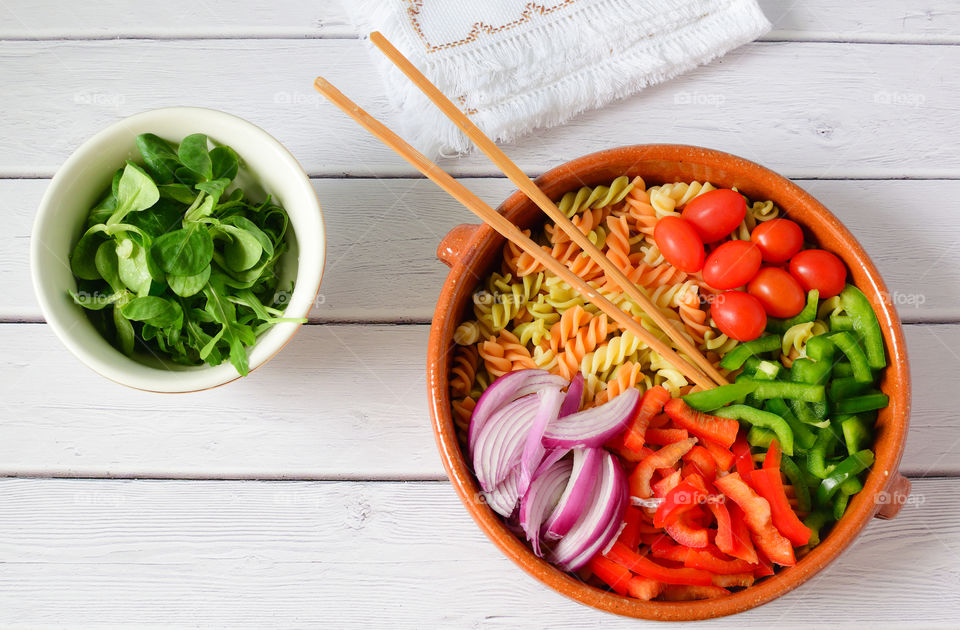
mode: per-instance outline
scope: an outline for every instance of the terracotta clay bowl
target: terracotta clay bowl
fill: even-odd
[[[798,563],[746,589],[723,598],[689,602],[645,602],[607,592],[580,581],[539,558],[505,526],[501,519],[484,503],[477,482],[457,440],[450,406],[449,383],[454,329],[467,316],[478,280],[494,269],[500,259],[504,239],[488,226],[462,225],[453,229],[440,244],[437,256],[451,268],[439,298],[431,329],[428,353],[428,381],[433,425],[442,460],[456,491],[479,526],[503,552],[532,576],[564,595],[594,607],[625,616],[668,621],[697,620],[733,614],[764,604],[802,584],[837,558],[862,531],[871,518],[893,518],[909,493],[910,483],[897,470],[905,444],[910,408],[910,376],[902,327],[881,276],[860,244],[834,215],[809,194],[785,178],[757,164],[723,152],[684,145],[636,145],[594,153],[551,169],[536,182],[554,200],[567,191],[608,182],[621,175],[642,176],[648,185],[677,181],[707,180],[720,187],[735,187],[752,199],[772,200],[792,219],[800,223],[819,245],[844,259],[854,282],[871,300],[883,328],[890,360],[880,388],[890,397],[889,407],[881,411],[877,422],[876,459],[863,490],[852,499],[845,514],[823,541]],[[545,215],[521,193],[515,192],[498,209],[522,229],[540,224]]]

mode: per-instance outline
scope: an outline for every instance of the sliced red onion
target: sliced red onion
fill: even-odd
[[[605,449],[596,449],[602,457],[600,474],[596,477],[590,502],[570,531],[555,545],[550,555],[550,560],[560,568],[567,571],[576,571],[587,563],[597,552],[605,547],[618,530],[622,520],[627,501],[627,486],[626,477],[619,462]]]
[[[582,373],[578,371],[570,383],[565,397],[559,413],[559,417],[567,416],[579,411],[582,404],[582,400],[584,388],[584,378]]]
[[[520,465],[519,489],[522,497],[529,486],[536,469],[543,459],[545,452],[542,442],[542,436],[548,425],[557,419],[564,396],[559,388],[551,387],[546,387],[538,393],[540,405],[526,438],[521,456]]]
[[[519,463],[525,441],[540,406],[540,400],[537,395],[531,394],[511,402],[492,415],[478,433],[473,458],[474,470],[482,489],[487,492],[492,491],[508,476]]]
[[[497,513],[506,518],[510,518],[513,514],[521,495],[519,488],[519,471],[515,468],[494,490],[484,493],[484,497],[488,505]]]
[[[535,476],[521,502],[519,521],[522,528],[536,555],[542,557],[541,542],[541,529],[545,518],[555,507],[566,487],[573,467],[572,459],[562,459],[554,462],[542,472]]]
[[[599,447],[609,439],[623,430],[631,418],[640,399],[640,391],[634,388],[630,388],[602,405],[560,418],[549,426],[542,437],[544,446],[556,448],[565,447]]]
[[[601,449],[573,449],[573,466],[570,478],[566,487],[553,512],[547,521],[544,536],[547,540],[556,540],[566,535],[580,517],[589,501],[600,471],[600,466],[603,460]]]
[[[568,383],[562,377],[550,374],[544,370],[528,369],[507,373],[496,380],[486,389],[479,399],[472,413],[470,425],[468,431],[468,446],[469,456],[473,457],[477,437],[480,430],[493,415],[507,404],[526,395],[537,392],[544,387],[566,387]]]
[[[576,558],[567,565],[572,567],[568,570],[573,571],[577,570],[588,563],[593,557],[599,553],[604,553],[609,550],[615,542],[625,524],[622,521],[628,499],[626,495],[626,489],[619,505],[614,512],[616,516],[610,522],[607,528],[600,537],[597,538],[594,544],[590,545]]]
[[[542,474],[545,470],[564,457],[568,453],[570,452],[570,449],[547,449],[543,458],[533,475],[533,479]]]

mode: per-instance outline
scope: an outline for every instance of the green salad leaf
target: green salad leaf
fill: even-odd
[[[69,292],[74,302],[84,308],[103,336],[129,357],[141,352],[186,365],[216,365],[228,360],[242,376],[249,371],[247,352],[258,336],[278,322],[301,322],[305,320],[283,317],[283,304],[276,303],[280,260],[286,249],[287,212],[269,199],[254,204],[235,181],[241,170],[241,158],[228,145],[211,148],[206,134],[187,135],[178,145],[154,134],[140,134],[136,142],[143,164],[128,162],[114,173],[110,186],[89,213],[84,230],[74,247],[69,261],[78,289]]]

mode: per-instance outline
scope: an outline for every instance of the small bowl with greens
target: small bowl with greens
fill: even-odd
[[[290,153],[265,131],[242,119],[221,112],[196,108],[167,108],[142,113],[116,123],[87,141],[65,162],[52,181],[37,213],[31,247],[33,281],[40,305],[51,328],[80,360],[109,379],[141,390],[181,392],[211,388],[244,376],[270,359],[292,337],[314,303],[323,271],[325,241],[321,210],[310,180]]]

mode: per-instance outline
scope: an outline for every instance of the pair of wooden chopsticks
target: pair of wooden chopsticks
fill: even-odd
[[[563,280],[625,329],[633,334],[668,361],[687,378],[700,387],[707,389],[727,382],[723,376],[697,348],[681,333],[652,301],[566,217],[536,184],[486,135],[379,32],[370,33],[370,39],[451,121],[455,123],[510,180],[535,203],[635,302],[693,363],[692,364],[609,300],[524,234],[521,230],[391,130],[371,116],[322,77],[315,79],[315,88],[367,130],[498,232]]]

